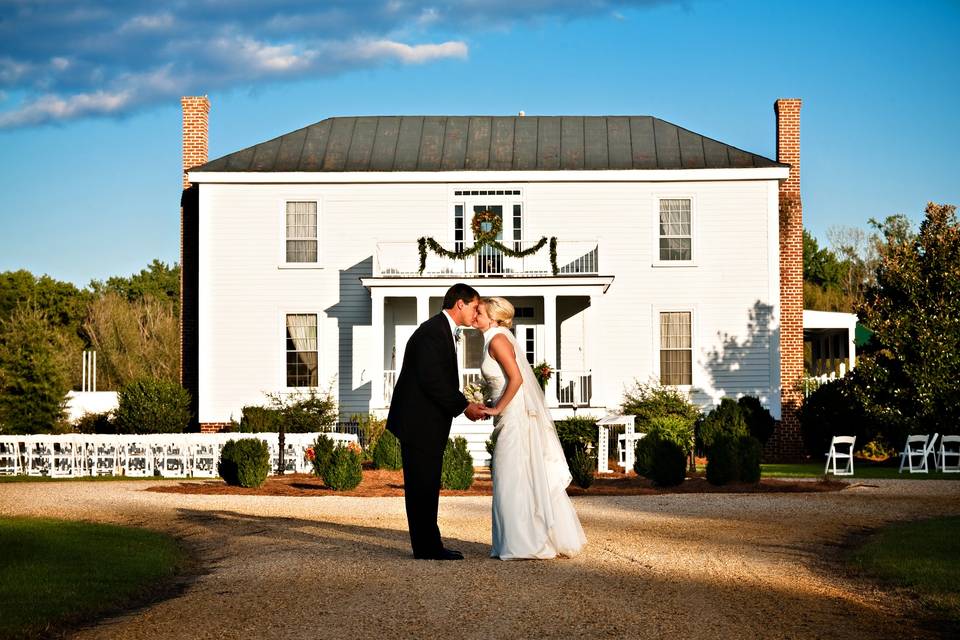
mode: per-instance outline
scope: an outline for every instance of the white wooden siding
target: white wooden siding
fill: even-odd
[[[594,369],[594,405],[618,406],[625,386],[635,379],[648,380],[656,371],[660,357],[653,342],[653,308],[696,306],[693,388],[697,402],[710,403],[725,395],[758,394],[778,416],[778,345],[774,344],[778,285],[776,223],[776,180],[743,180],[699,182],[624,182],[582,183],[532,182],[523,184],[525,237],[555,236],[562,240],[598,240],[600,274],[616,276],[612,285],[593,307],[562,322],[559,355],[562,363],[571,358],[578,332],[585,332],[586,350],[584,368]],[[219,422],[239,417],[242,405],[266,403],[266,392],[285,391],[284,319],[285,313],[318,313],[321,387],[331,384],[345,415],[368,411],[372,384],[383,384],[363,375],[368,363],[354,361],[372,355],[354,343],[355,336],[370,336],[370,296],[358,278],[371,275],[376,242],[414,242],[423,235],[447,239],[452,225],[451,192],[458,184],[202,184],[200,188],[200,422]],[[654,267],[657,247],[652,231],[660,197],[691,196],[695,198],[696,267]],[[317,268],[286,269],[282,264],[284,202],[289,199],[317,199],[321,242]]]

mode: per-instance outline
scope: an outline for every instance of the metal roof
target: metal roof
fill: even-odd
[[[783,167],[788,165],[742,150],[650,116],[369,116],[368,117],[333,117],[211,161],[191,170],[210,172],[330,172],[566,170],[683,169]]]

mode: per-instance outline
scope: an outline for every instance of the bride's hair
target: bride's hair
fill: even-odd
[[[499,325],[508,328],[512,328],[513,319],[515,312],[514,306],[506,299],[501,297],[489,297],[483,298],[482,302],[486,308],[488,316],[492,319],[497,321]]]

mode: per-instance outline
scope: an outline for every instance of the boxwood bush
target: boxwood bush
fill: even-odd
[[[594,473],[596,469],[596,463],[593,457],[587,454],[585,450],[581,448],[577,448],[568,460],[569,469],[574,483],[582,489],[588,489],[593,483],[595,478]]]
[[[588,442],[596,450],[598,443],[598,429],[596,425],[598,418],[587,415],[582,416],[576,416],[555,421],[555,425],[558,437],[569,461],[577,449],[585,449]]]
[[[247,433],[278,432],[281,418],[281,413],[279,410],[267,407],[250,405],[242,407],[242,416],[239,425],[239,431]]]
[[[752,436],[742,436],[737,443],[738,478],[743,482],[750,483],[755,483],[759,482],[761,474],[761,454],[762,446],[760,440]]]
[[[723,398],[718,406],[701,420],[697,426],[697,444],[709,456],[710,450],[716,441],[723,435],[735,439],[748,434],[748,428],[743,415],[743,411],[737,401],[731,398]]]
[[[390,431],[384,431],[379,436],[373,451],[372,460],[375,468],[379,469],[396,470],[402,468],[402,462],[401,449],[399,441]]]
[[[687,451],[671,439],[653,439],[652,454],[652,461],[650,469],[650,476],[654,483],[660,486],[675,486],[680,484],[684,481],[686,473],[686,463]]]
[[[334,448],[334,443],[330,438],[324,435],[319,435],[312,445],[313,457],[311,461],[313,469],[313,473],[318,477],[323,478],[326,469],[330,463]]]
[[[328,487],[337,491],[350,490],[356,488],[362,480],[362,455],[357,445],[343,445],[334,448],[328,463],[323,470],[322,480]]]
[[[774,431],[775,425],[775,420],[769,410],[764,407],[758,397],[747,395],[740,397],[737,401],[739,405],[750,435],[760,441],[761,445],[765,444]]]
[[[738,471],[738,439],[726,433],[717,433],[708,451],[706,474],[707,481],[714,485],[723,485],[737,480],[739,476]]]
[[[228,485],[254,488],[262,485],[268,474],[270,466],[269,451],[266,442],[255,438],[245,438],[237,440],[228,440],[222,449],[218,466],[218,473]]]
[[[132,381],[118,389],[118,406],[116,410],[114,420],[118,433],[133,433],[137,434],[156,433],[179,433],[184,431],[190,420],[190,394],[178,384],[170,381],[146,378]]]
[[[74,425],[74,431],[83,434],[116,434],[116,428],[113,422],[110,412],[97,413],[93,412],[86,412],[78,419]]]
[[[473,459],[467,448],[467,443],[463,436],[448,440],[444,454],[441,475],[441,485],[443,489],[458,490],[466,490],[471,487],[474,479]]]

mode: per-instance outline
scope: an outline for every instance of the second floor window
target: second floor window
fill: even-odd
[[[317,201],[292,201],[286,203],[286,263],[316,263],[318,259],[318,224]]]
[[[661,199],[660,203],[659,220],[659,260],[664,261],[692,261],[691,205],[690,199]]]

